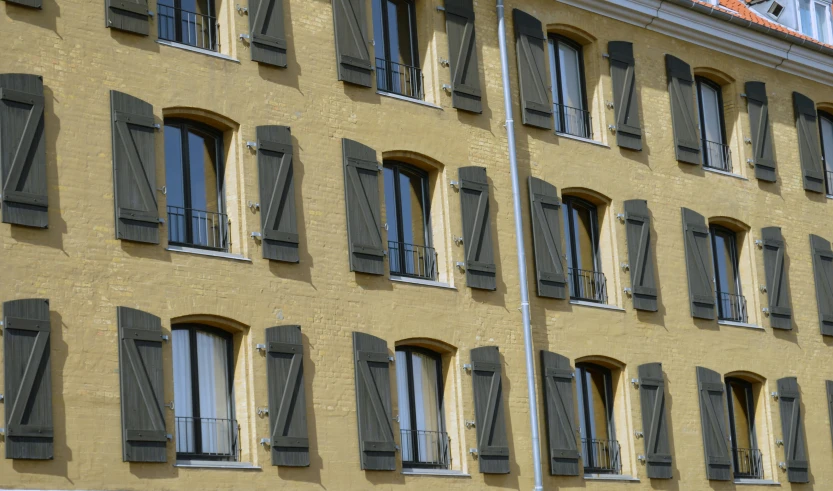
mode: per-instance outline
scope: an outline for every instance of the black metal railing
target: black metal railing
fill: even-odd
[[[389,251],[388,255],[391,274],[431,280],[435,280],[437,276],[436,266],[436,252],[434,248],[394,241],[388,241],[388,247]]]
[[[581,443],[582,459],[585,473],[596,473],[621,474],[621,459],[619,442],[615,440],[590,439],[582,438]]]
[[[555,132],[562,133],[584,138],[592,139],[593,136],[590,112],[579,108],[570,107],[559,103],[554,103]]]
[[[167,206],[169,238],[169,244],[190,246],[224,251],[228,251],[228,216],[223,213],[199,210],[174,206]]]
[[[734,472],[735,478],[758,479],[763,479],[764,477],[761,451],[757,449],[733,448]]]
[[[386,59],[376,58],[377,87],[379,91],[392,93],[415,99],[421,100],[424,98],[423,87],[423,76],[420,68],[397,63]]]
[[[600,272],[570,268],[568,271],[568,278],[571,290],[571,298],[576,299],[607,304],[606,279],[604,274]]]
[[[424,467],[442,469],[448,469],[450,465],[449,438],[445,432],[434,431],[401,429],[401,451],[403,467]]]
[[[731,150],[729,146],[720,142],[715,142],[703,139],[702,146],[704,156],[703,161],[704,167],[712,168],[718,170],[731,173],[732,171]]]
[[[216,17],[204,14],[192,12],[166,5],[158,4],[158,35],[160,39],[179,43],[207,50],[218,51],[217,21]]]
[[[833,195],[833,171],[826,171],[826,190],[828,195]]]
[[[746,323],[748,318],[746,301],[743,295],[734,294],[723,292],[717,292],[718,308],[718,315],[720,320],[739,322]]]
[[[239,430],[237,421],[232,419],[185,417],[176,416],[175,420],[176,424],[176,445],[177,457],[183,459],[193,459],[239,461],[239,447],[238,442]]]

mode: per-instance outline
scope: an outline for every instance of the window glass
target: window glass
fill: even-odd
[[[807,35],[812,37],[814,36],[812,20],[810,9],[810,0],[799,0],[798,4],[799,6],[800,28],[801,32]]]
[[[745,386],[729,380],[728,385],[730,386],[732,411],[733,435],[734,439],[733,446],[736,448],[744,448],[749,449],[753,448],[753,444],[751,436],[751,422],[752,420],[750,412],[751,404],[747,397],[747,390]]]
[[[828,5],[821,3],[814,3],[815,14],[816,18],[816,26],[818,34],[817,39],[823,43],[828,43],[828,20],[831,7]]]
[[[819,119],[820,123],[822,146],[825,164],[827,171],[829,172],[833,171],[833,121],[826,115],[822,114]]]
[[[621,464],[619,456],[619,445],[616,441],[612,407],[612,386],[611,373],[609,369],[594,364],[585,363],[577,365],[576,370],[578,403],[579,409],[579,427],[582,443],[581,447],[583,464],[586,472],[617,473],[621,472]]]
[[[167,202],[168,206],[185,207],[184,174],[181,129],[179,126],[172,126],[166,125],[164,133],[165,156],[166,172],[166,182],[165,180]]]
[[[181,329],[172,331],[173,359],[174,381],[174,395],[175,413],[177,417],[190,418],[194,416],[193,410],[191,360],[190,349],[190,331]],[[190,453],[194,452],[195,444],[191,421],[184,424],[176,424],[177,436],[176,440],[178,450]]]
[[[384,165],[385,205],[388,229],[389,262],[391,274],[399,274],[434,280],[436,272],[435,268],[436,264],[434,251],[431,246],[427,197],[427,175],[422,171],[407,164],[396,162],[386,162]]]
[[[596,271],[597,236],[596,223],[596,208],[588,203],[572,199],[563,208],[565,226],[567,230],[567,240],[568,252],[567,256],[568,267],[588,271]]]
[[[449,463],[448,454],[448,438],[444,430],[441,395],[442,391],[439,376],[441,365],[440,357],[436,353],[428,352],[418,348],[403,347],[397,348],[396,357],[397,366],[402,368],[396,371],[403,463],[407,466],[447,467]]]
[[[388,228],[387,233],[389,240],[399,241],[400,233],[400,229],[398,216],[397,195],[396,190],[397,186],[396,175],[396,168],[392,166],[384,165],[384,189],[385,201],[386,217]]]
[[[550,62],[552,67],[551,82],[556,132],[569,134],[585,138],[592,138],[589,112],[586,111],[585,96],[583,81],[582,50],[580,45],[559,36],[549,38]]]
[[[580,62],[580,52],[573,47],[563,42],[558,42],[559,60],[559,71],[561,78],[563,102],[566,106],[578,109],[583,109],[582,85],[581,81]]]
[[[231,442],[228,437],[228,422],[231,407],[229,375],[228,370],[229,364],[226,339],[212,333],[197,331],[196,335],[199,381],[199,397],[202,438],[202,447],[204,452],[226,454],[231,453]]]
[[[382,3],[387,0],[373,0],[372,6],[373,28],[373,33],[374,49],[376,58],[386,58],[388,50],[387,36],[384,27]]]
[[[700,91],[702,111],[702,119],[701,124],[703,132],[703,136],[707,141],[719,143],[723,143],[721,116],[722,109],[720,105],[720,99],[717,89],[709,84],[705,83],[699,83]]]
[[[736,245],[735,234],[728,230],[712,227],[713,242],[713,246],[715,258],[715,278],[717,291],[736,295],[740,293],[738,282],[737,264]]]
[[[190,188],[190,208],[197,210],[215,212],[219,211],[217,187],[216,156],[216,142],[214,138],[198,130],[189,129],[188,133]]]

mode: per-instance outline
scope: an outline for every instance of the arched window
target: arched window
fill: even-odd
[[[391,274],[432,280],[436,280],[436,253],[432,246],[431,237],[427,172],[402,162],[386,161],[384,165],[384,179],[385,203],[388,231],[389,266]]]
[[[562,209],[564,216],[565,237],[567,244],[567,255],[568,275],[571,291],[571,298],[601,303],[607,303],[607,296],[605,276],[601,271],[601,262],[599,256],[599,228],[597,207],[588,201],[572,196],[564,196]]]
[[[824,111],[818,111],[819,121],[819,130],[821,141],[823,160],[825,164],[826,178],[826,189],[828,195],[833,194],[833,115]]]
[[[375,45],[377,77],[377,89],[383,92],[389,92],[417,99],[423,99],[422,74],[419,68],[415,6],[413,0],[373,0],[373,29]]]
[[[612,375],[610,369],[593,363],[576,363],[576,370],[580,431],[582,447],[582,459],[586,474],[594,474],[607,473],[617,474],[621,473],[621,464],[620,447],[616,437],[613,413],[613,398]]]
[[[217,26],[217,20],[214,0],[161,0],[157,3],[158,13],[158,31],[159,39],[169,41],[212,51],[218,51]]]
[[[724,109],[721,86],[705,77],[697,76],[696,81],[699,110],[700,126],[703,154],[703,162],[704,166],[727,172],[732,172],[731,153],[727,142],[724,117]]]
[[[747,323],[747,318],[746,300],[742,292],[739,270],[739,252],[737,236],[736,232],[724,227],[712,224],[710,229],[714,266],[714,280],[718,306],[718,319],[722,320]]]
[[[552,86],[555,123],[556,132],[563,133],[584,138],[592,138],[590,114],[588,110],[585,85],[583,54],[581,45],[570,39],[556,34],[550,34],[549,39]]]
[[[725,380],[727,397],[729,424],[735,478],[763,479],[763,466],[761,452],[758,448],[755,424],[755,402],[752,382],[739,378],[726,376]]]

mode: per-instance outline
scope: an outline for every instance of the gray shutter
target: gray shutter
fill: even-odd
[[[249,10],[250,44],[251,56],[253,61],[280,67],[287,67],[287,42],[285,33],[284,6],[285,0],[249,0],[248,6]]]
[[[546,129],[552,129],[553,120],[552,115],[553,107],[550,99],[549,82],[545,61],[544,48],[545,38],[541,22],[531,15],[518,9],[513,9],[513,18],[516,46],[516,54],[518,62],[518,71],[522,120],[523,124]]]
[[[466,257],[465,265],[467,286],[472,288],[491,290],[496,290],[496,266],[494,260],[491,232],[491,225],[489,199],[489,187],[485,168],[479,167],[461,167],[459,171],[461,206],[464,246]]]
[[[707,479],[712,480],[732,480],[732,462],[729,450],[730,443],[727,431],[725,408],[726,404],[724,395],[725,388],[719,373],[702,367],[696,367],[700,406],[700,411]]]
[[[300,325],[270,327],[265,330],[267,350],[267,374],[272,465],[281,466],[309,466],[310,462],[303,365],[303,342]]]
[[[668,86],[671,108],[672,123],[675,145],[676,157],[678,161],[697,165],[700,164],[700,142],[696,110],[694,103],[693,79],[689,64],[667,53],[665,57]]]
[[[48,204],[44,126],[44,100],[43,81],[41,76],[26,74],[0,74],[0,170],[0,194],[2,194],[2,221],[6,223],[43,228],[48,226],[47,209]]]
[[[646,200],[626,200],[624,204],[627,242],[633,306],[636,310],[658,311],[657,300],[658,295],[655,275],[655,268],[650,213]]]
[[[792,483],[809,483],[808,457],[806,449],[803,416],[801,409],[801,401],[800,388],[795,377],[785,377],[777,381],[779,405],[781,415],[782,435],[784,452],[787,469],[787,480]]]
[[[5,443],[7,459],[33,459],[44,460],[53,458],[53,419],[50,350],[50,332],[49,301],[45,299],[24,299],[4,302],[3,309],[4,331],[3,330],[5,393]]]
[[[256,130],[257,140],[257,157],[259,177],[263,258],[294,263],[299,262],[298,246],[299,242],[296,219],[296,208],[294,187],[293,158],[293,149],[290,128],[285,126],[258,126]]]
[[[495,345],[471,349],[470,353],[472,366],[472,383],[474,395],[475,417],[475,427],[477,431],[478,456],[480,472],[490,474],[508,474],[510,470],[509,450],[506,427],[502,389],[502,365],[499,352]]]
[[[149,13],[147,0],[105,0],[106,15],[107,27],[123,31],[147,36],[149,33]]]
[[[476,113],[482,113],[481,94],[481,88],[479,76],[479,63],[476,45],[475,28],[475,17],[473,7],[473,0],[445,0],[446,21],[449,49],[449,66],[451,74],[452,90],[452,106],[458,109]]]
[[[811,252],[813,260],[814,277],[815,281],[817,303],[820,327],[822,335],[833,336],[833,253],[830,242],[816,235],[810,235]]]
[[[156,190],[155,136],[156,126],[151,105],[139,99],[117,91],[111,91],[112,139],[116,238],[126,240],[159,244],[159,220]]]
[[[684,237],[684,242],[691,308],[691,315],[696,318],[709,319],[715,319],[715,297],[713,280],[714,276],[709,231],[703,216],[687,208],[682,208],[682,214]]]
[[[387,344],[384,340],[365,333],[353,332],[353,342],[354,354],[359,446],[361,457],[361,470],[396,470],[396,448],[393,429],[390,378],[390,356],[388,352]]]
[[[118,307],[119,367],[122,430],[123,442],[123,460],[127,462],[167,462],[165,418],[163,412],[163,395],[162,340],[161,322],[159,318],[149,313],[126,307]]]
[[[372,66],[367,33],[367,27],[366,0],[332,0],[334,20],[335,42],[338,76],[338,80],[362,86],[371,87],[372,83],[371,78]]]
[[[550,469],[551,475],[564,475],[575,476],[579,475],[579,461],[580,455],[577,440],[577,427],[575,421],[574,390],[574,371],[567,357],[541,349],[541,370],[545,411],[544,415],[547,429],[547,439],[549,450]]]
[[[668,425],[666,416],[665,387],[663,372],[661,363],[647,363],[638,367],[640,397],[647,472],[649,478],[672,479],[672,459]]]
[[[380,275],[384,273],[384,258],[385,252],[382,237],[379,186],[378,177],[380,169],[374,150],[360,143],[342,138],[345,185],[345,196],[347,223],[349,260],[351,271]]]
[[[609,41],[608,46],[608,52],[610,64],[613,93],[614,110],[616,119],[616,130],[617,144],[621,147],[639,151],[642,150],[642,134],[639,117],[639,110],[635,84],[635,63],[632,43],[623,41]]]
[[[8,3],[21,6],[34,8],[41,9],[42,7],[42,0],[3,0]]]
[[[831,434],[831,438],[833,439],[833,381],[829,380],[825,381],[826,387],[826,392],[828,409]]]
[[[779,227],[764,227],[761,232],[767,292],[770,323],[772,328],[781,329],[791,329],[791,319],[792,315],[789,286],[785,265],[785,245]]]
[[[540,179],[529,176],[529,190],[534,254],[535,260],[538,296],[560,299],[567,298],[566,279],[561,231],[561,203],[558,197],[556,187]]]
[[[816,110],[814,102],[806,96],[797,92],[793,92],[794,113],[798,138],[799,154],[803,177],[804,190],[820,193],[825,193],[824,178],[824,169],[821,153]]]
[[[776,162],[774,153],[773,140],[768,114],[768,100],[764,82],[745,82],[745,91],[747,102],[747,107],[750,123],[750,137],[753,150],[753,159],[755,167],[755,174],[757,179],[772,182],[776,182]]]

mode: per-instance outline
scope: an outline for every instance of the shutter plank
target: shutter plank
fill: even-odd
[[[682,208],[682,213],[684,237],[684,244],[689,287],[691,313],[692,317],[713,320],[715,316],[715,297],[713,281],[714,276],[709,231],[703,216],[687,208]]]
[[[781,417],[784,454],[787,467],[787,480],[792,483],[809,483],[809,467],[805,441],[805,435],[803,417],[801,409],[801,401],[800,388],[795,377],[785,377],[777,381]]]
[[[666,414],[665,387],[663,371],[661,363],[649,363],[638,366],[640,397],[647,472],[649,478],[656,479],[671,479],[673,474],[671,449]]]
[[[810,235],[810,241],[816,291],[817,305],[819,316],[820,329],[823,336],[833,336],[833,253],[830,242],[816,235]]]
[[[471,288],[490,290],[496,290],[496,270],[491,233],[491,223],[489,199],[489,186],[485,168],[479,167],[461,167],[459,171],[461,207],[464,245],[466,257],[465,265],[467,286]]]
[[[529,190],[534,254],[536,268],[537,290],[538,296],[560,299],[566,298],[567,294],[565,270],[561,231],[561,206],[556,187],[540,179],[529,176]]]
[[[804,190],[820,193],[825,193],[824,173],[818,129],[817,114],[813,100],[797,92],[793,92],[793,101],[799,150],[799,155],[802,169]]]
[[[446,21],[449,49],[449,66],[451,74],[452,88],[452,106],[458,109],[475,113],[482,113],[481,92],[481,87],[479,75],[479,61],[477,52],[475,30],[475,18],[473,6],[473,0],[445,0]]]
[[[609,41],[608,47],[613,93],[614,110],[616,121],[616,133],[617,143],[619,147],[640,151],[642,150],[642,134],[639,116],[639,111],[635,85],[635,63],[632,43],[623,41]]]
[[[833,440],[833,381],[827,380],[826,382],[825,380],[827,401],[829,416],[830,427],[831,433],[831,437]]]
[[[368,87],[372,87],[371,74],[374,65],[371,62],[367,32],[366,0],[332,0],[334,20],[335,43],[338,75],[338,80],[357,85]]]
[[[359,446],[362,470],[396,470],[395,444],[392,421],[392,411],[390,378],[389,355],[386,341],[365,333],[353,332],[353,342],[354,354]]]
[[[509,442],[507,436],[502,389],[502,365],[499,351],[495,345],[471,349],[470,353],[472,366],[472,383],[474,395],[475,415],[475,426],[477,430],[478,456],[480,473],[491,474],[508,474],[510,470]]]
[[[675,143],[676,159],[681,162],[700,165],[700,140],[694,98],[693,79],[689,65],[683,61],[667,53],[665,56],[669,95],[671,107],[672,125]]]
[[[706,466],[706,472],[708,480],[732,480],[732,461],[729,451],[729,439],[727,431],[725,407],[726,409],[725,390],[721,376],[717,372],[701,367],[696,367],[700,406],[701,424],[703,435],[704,454]]]
[[[107,27],[126,32],[147,36],[149,33],[149,17],[147,0],[105,0],[106,15]]]
[[[14,5],[39,9],[43,8],[42,7],[42,0],[3,0],[8,3]]]
[[[263,258],[294,263],[299,262],[299,239],[296,220],[296,209],[293,164],[293,149],[290,128],[285,126],[258,126],[256,130],[257,138],[257,155],[259,178]]]
[[[300,326],[290,325],[266,328],[267,360],[267,377],[269,406],[272,465],[281,466],[303,467],[310,465],[309,445],[303,364],[303,340]]]
[[[284,68],[287,66],[287,43],[285,31],[284,4],[285,0],[249,0],[249,24],[251,35],[250,42],[251,57],[253,61]]]
[[[4,327],[3,336],[3,353],[5,382],[4,391],[6,459],[50,460],[54,457],[50,333],[49,301],[45,299],[24,299],[4,302],[3,307]]]
[[[653,244],[651,233],[651,219],[646,200],[626,200],[624,204],[630,273],[633,305],[636,310],[658,311],[658,292],[655,275]]]
[[[545,421],[547,429],[547,440],[549,449],[550,467],[550,475],[562,475],[575,476],[579,475],[579,461],[580,455],[577,438],[577,427],[575,422],[574,383],[574,371],[568,359],[563,356],[552,352],[541,350],[541,370],[545,410]]]
[[[764,227],[761,232],[767,292],[768,296],[769,316],[771,327],[777,329],[792,329],[791,321],[792,315],[789,287],[785,263],[785,244],[779,227]]]
[[[546,40],[543,31],[542,23],[535,17],[518,9],[513,9],[513,18],[516,46],[516,55],[518,62],[518,71],[522,120],[522,124],[545,129],[552,129],[553,120],[552,115],[553,108],[550,98],[549,85],[544,53],[544,44]]]
[[[776,182],[776,162],[774,154],[773,139],[768,114],[768,100],[764,82],[745,82],[745,90],[747,102],[747,107],[750,123],[750,137],[752,144],[756,178],[765,181]]]
[[[382,238],[379,184],[379,167],[374,150],[360,143],[342,138],[345,187],[345,196],[348,236],[348,248],[351,271],[380,275],[384,274],[384,259],[385,251]]]

